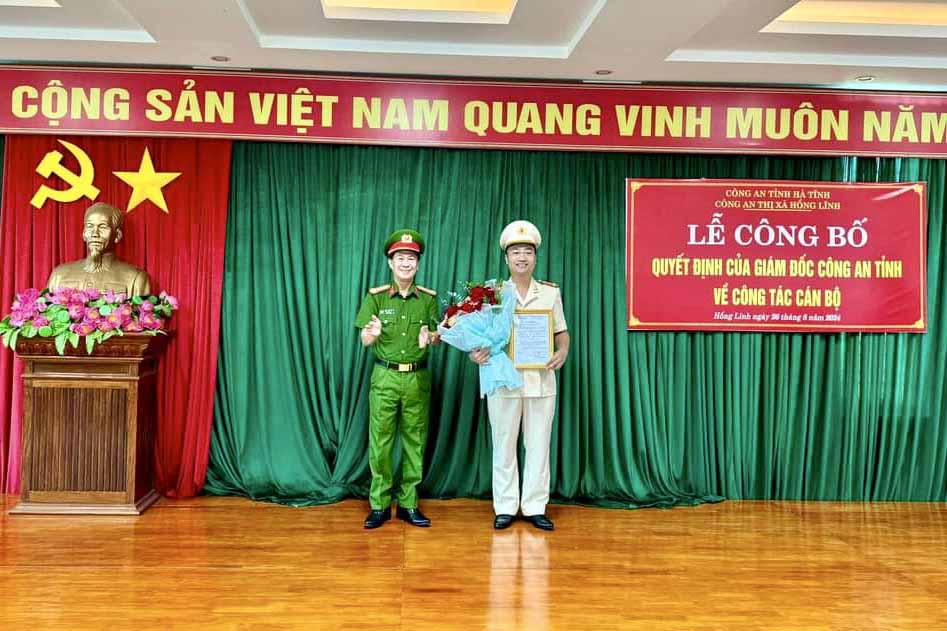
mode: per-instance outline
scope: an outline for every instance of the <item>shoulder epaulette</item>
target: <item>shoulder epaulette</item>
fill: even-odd
[[[554,282],[542,280],[538,280],[537,282],[544,285],[553,287],[555,288],[559,288],[558,284],[554,283]]]
[[[419,285],[416,285],[417,290],[427,294],[431,296],[435,296],[436,298],[437,293],[436,291]]]
[[[369,289],[368,293],[372,295],[376,295],[388,291],[391,285],[387,284],[385,285],[376,287]]]

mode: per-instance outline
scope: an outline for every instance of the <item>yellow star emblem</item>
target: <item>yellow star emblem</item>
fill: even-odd
[[[148,149],[146,146],[137,172],[125,171],[117,171],[112,173],[133,188],[126,212],[130,212],[145,200],[150,200],[164,212],[169,212],[161,189],[182,174],[178,172],[156,172]]]

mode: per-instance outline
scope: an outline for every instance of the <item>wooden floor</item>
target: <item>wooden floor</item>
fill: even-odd
[[[851,630],[898,629],[924,631],[947,629],[947,504],[870,504],[733,502],[690,508],[627,511],[555,506],[549,508],[558,530],[545,534],[520,521],[507,531],[493,532],[490,503],[468,500],[424,502],[434,528],[416,529],[394,521],[373,532],[360,528],[366,505],[358,501],[313,508],[291,508],[233,498],[162,501],[141,517],[65,517],[6,515],[16,498],[0,496],[0,630],[238,629],[578,629],[717,630],[760,629]]]

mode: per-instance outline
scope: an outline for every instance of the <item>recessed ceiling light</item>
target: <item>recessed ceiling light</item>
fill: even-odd
[[[403,21],[416,22],[441,22],[485,24],[509,24],[517,4],[517,0],[321,0],[324,15],[327,19]]]
[[[595,74],[597,75],[604,76],[612,74],[614,72],[611,70],[605,69],[601,69],[599,70],[595,70]]]
[[[931,27],[947,25],[947,9],[942,3],[929,0],[917,0],[913,1],[897,0],[892,1],[878,0],[865,1],[853,0],[800,0],[776,19],[773,23],[784,22],[827,24],[867,24],[880,26],[907,25]]]
[[[873,81],[877,78],[876,77],[872,75],[862,75],[854,78],[855,81],[860,82],[869,82]]]
[[[0,6],[9,7],[20,7],[43,8],[62,8],[60,4],[57,0],[0,0]]]
[[[213,61],[220,62],[228,62],[232,59],[230,57],[221,55],[215,55],[209,58]]]

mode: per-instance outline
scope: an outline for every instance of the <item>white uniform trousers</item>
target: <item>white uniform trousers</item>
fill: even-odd
[[[550,472],[549,456],[552,424],[556,399],[555,395],[542,397],[523,397],[507,398],[495,396],[488,397],[488,411],[493,441],[493,456],[492,479],[494,513],[515,515],[520,507],[524,516],[544,514],[549,498]],[[521,424],[523,429],[525,456],[522,495],[520,491],[517,451],[517,445]]]

